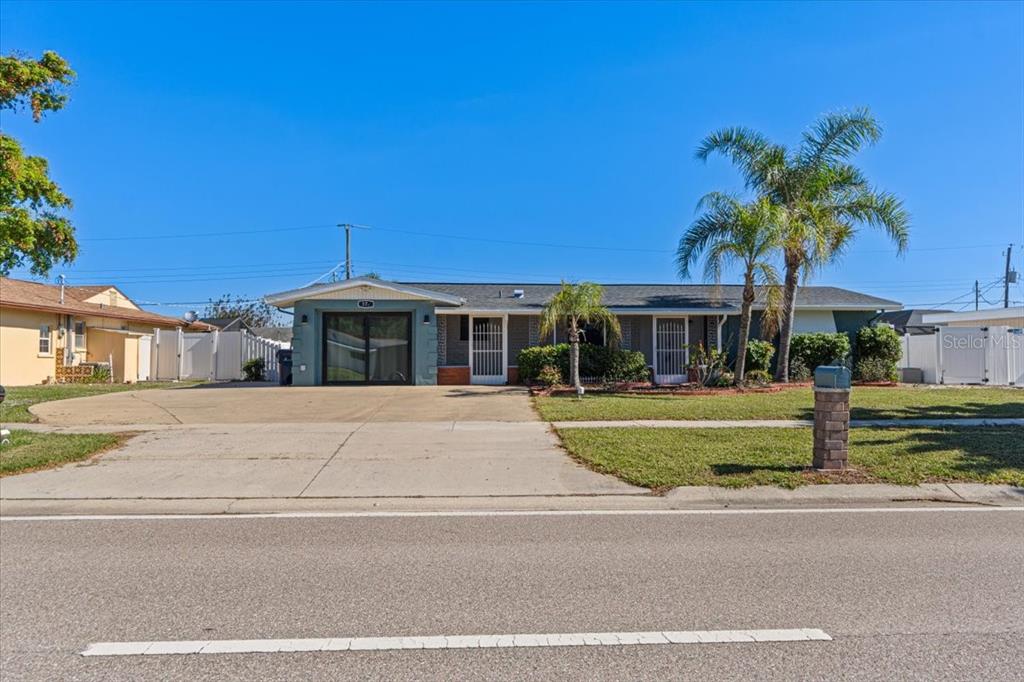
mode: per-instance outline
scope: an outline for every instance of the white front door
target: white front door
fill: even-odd
[[[471,317],[470,352],[471,384],[490,384],[499,385],[507,382],[507,369],[505,359],[505,326],[503,317]]]
[[[655,350],[655,383],[662,384],[678,384],[685,383],[687,379],[688,343],[687,318],[655,318],[654,322]]]

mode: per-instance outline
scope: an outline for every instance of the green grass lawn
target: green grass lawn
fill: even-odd
[[[0,406],[0,424],[34,422],[35,418],[29,411],[29,406],[39,403],[72,398],[84,397],[109,393],[136,390],[194,386],[203,382],[189,381],[185,382],[143,382],[131,384],[61,384],[8,387],[5,400]]]
[[[559,435],[571,455],[595,470],[611,474],[633,484],[656,489],[693,485],[714,485],[730,487],[773,485],[791,488],[810,483],[843,482],[880,482],[909,485],[927,482],[974,482],[1024,485],[1024,427],[874,428],[850,429],[850,471],[825,475],[809,469],[812,458],[812,431],[808,428],[769,428],[686,429],[635,428],[559,429]]]
[[[0,476],[4,476],[57,466],[71,462],[84,460],[96,453],[119,444],[124,437],[114,434],[85,434],[39,433],[21,430],[11,430],[11,445],[0,446]]]
[[[542,418],[549,421],[665,419],[697,420],[788,419],[813,419],[813,397],[811,387],[788,389],[772,393],[707,393],[696,395],[589,394],[579,401],[573,396],[537,396],[535,403]],[[1024,390],[1009,388],[961,388],[853,387],[851,399],[851,418],[858,419],[1007,417],[1024,418]]]

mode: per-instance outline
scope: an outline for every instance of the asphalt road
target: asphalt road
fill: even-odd
[[[789,514],[342,518],[30,521],[0,522],[0,675],[4,679],[389,679],[548,678],[581,679],[668,678],[731,679],[1020,679],[1024,642],[1024,515],[1019,511],[819,513],[803,511]],[[90,642],[114,641],[741,629],[821,628],[834,638],[829,642],[577,647],[570,648],[283,653],[85,658],[78,655]]]

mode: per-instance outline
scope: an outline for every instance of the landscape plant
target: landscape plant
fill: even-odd
[[[538,373],[536,379],[539,383],[547,387],[551,387],[559,385],[562,383],[562,373],[556,366],[548,364],[549,365],[544,365]]]
[[[772,142],[758,132],[742,127],[723,128],[706,137],[697,148],[696,157],[704,162],[715,153],[728,158],[741,172],[747,187],[786,212],[781,249],[785,268],[776,379],[788,381],[798,283],[824,265],[837,259],[852,240],[858,227],[865,225],[882,229],[896,245],[898,253],[904,253],[908,242],[910,218],[900,199],[893,194],[875,189],[860,169],[849,160],[864,147],[876,143],[881,135],[881,126],[865,107],[851,112],[838,112],[825,115],[806,131],[800,144],[793,149]]]
[[[718,385],[718,379],[727,369],[728,356],[724,351],[720,351],[715,348],[707,349],[700,343],[690,346],[688,370],[691,380],[702,386],[709,386]]]
[[[818,366],[838,364],[844,364],[850,354],[850,343],[848,335],[840,332],[834,333],[817,332],[794,335],[791,350],[793,361],[799,361],[808,372],[808,378]]]
[[[568,338],[570,349],[568,375],[571,383],[578,393],[583,392],[580,377],[580,345],[584,327],[588,325],[604,325],[606,339],[610,342],[616,341],[621,335],[618,319],[603,304],[603,289],[600,285],[589,282],[574,284],[563,281],[559,290],[545,305],[541,312],[540,335],[545,336],[553,334],[559,324],[564,325]]]
[[[762,301],[765,307],[762,317],[762,332],[769,334],[773,333],[778,317],[780,295],[778,275],[770,260],[773,253],[780,245],[781,225],[786,214],[765,197],[748,204],[742,204],[734,198],[720,193],[710,193],[703,198],[700,205],[705,211],[683,235],[678,246],[676,260],[680,277],[684,279],[690,277],[692,265],[704,255],[704,279],[720,286],[724,269],[737,264],[742,271],[743,285],[737,357],[734,374],[737,385],[743,383],[752,311],[760,287]]]
[[[580,344],[580,377],[589,377],[605,382],[639,382],[648,381],[650,377],[646,359],[641,352],[586,344]],[[518,355],[517,361],[520,377],[523,381],[545,383],[540,376],[545,367],[551,367],[558,371],[563,379],[570,374],[571,345],[563,344],[529,347],[522,350]]]
[[[746,358],[746,366],[748,371],[762,371],[766,372],[770,369],[771,363],[775,350],[774,346],[771,342],[757,339],[751,339],[748,343]]]
[[[242,367],[243,375],[245,381],[263,381],[265,377],[265,362],[263,358],[254,358],[245,362]]]

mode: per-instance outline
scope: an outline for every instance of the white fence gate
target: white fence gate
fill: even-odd
[[[267,381],[277,381],[279,376],[276,352],[285,344],[252,335],[245,331],[231,332],[189,333],[155,330],[151,345],[151,378],[161,380],[199,379],[216,380],[241,380],[243,376],[242,366],[250,360],[260,358],[264,359],[264,376]]]
[[[935,334],[904,337],[903,355],[900,366],[904,368],[918,368],[922,370],[924,383],[959,384],[1024,385],[1024,335],[1021,330],[1004,327],[984,327],[976,328],[942,327]]]

